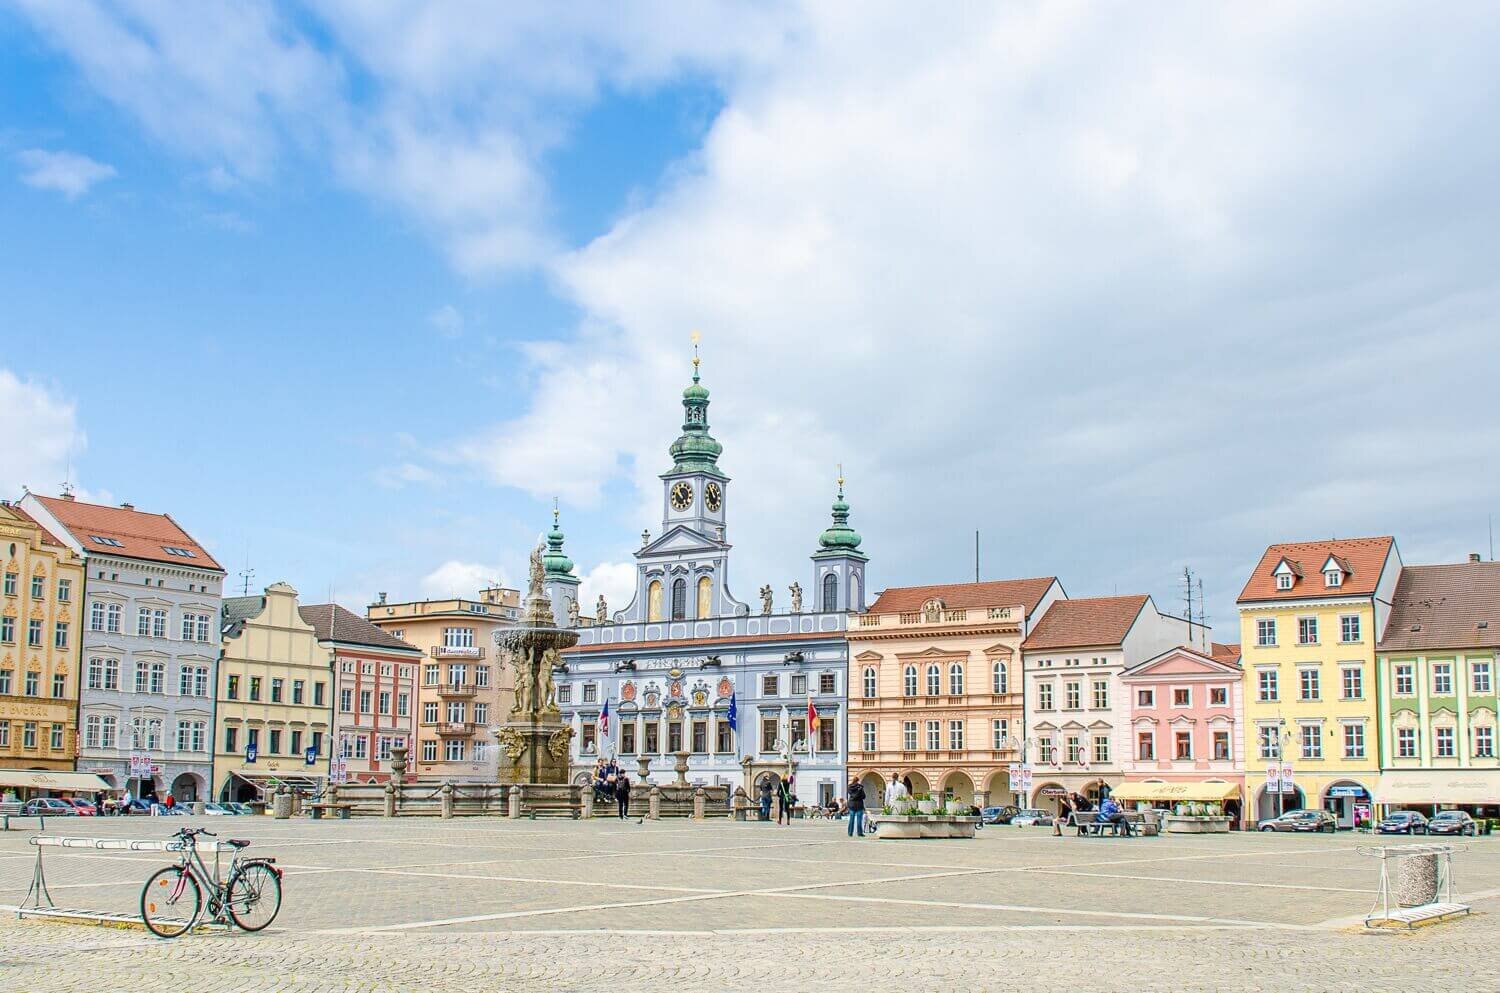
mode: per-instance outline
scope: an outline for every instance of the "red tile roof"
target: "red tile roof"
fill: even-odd
[[[1394,545],[1394,537],[1385,536],[1270,545],[1255,568],[1238,599],[1239,603],[1273,600],[1291,600],[1322,597],[1370,596],[1377,587],[1383,567]],[[1320,570],[1330,556],[1335,556],[1348,572],[1339,588],[1326,588]],[[1298,577],[1290,590],[1277,590],[1274,571],[1283,558],[1291,564]]]
[[[883,591],[869,608],[870,613],[894,613],[918,611],[927,600],[937,598],[949,609],[1023,605],[1028,617],[1055,581],[1056,577],[1037,578],[892,588]]]
[[[298,607],[299,615],[304,622],[313,627],[320,641],[328,641],[399,652],[421,654],[420,649],[382,629],[337,604],[317,604]]]
[[[207,551],[168,515],[147,513],[125,508],[90,504],[79,501],[36,495],[36,500],[61,523],[82,546],[86,553],[107,554],[224,572],[222,568]],[[193,552],[191,557],[170,554],[165,549],[170,546]],[[119,541],[119,547],[92,541],[94,535]]]
[[[1242,656],[1241,646],[1237,643],[1230,644],[1211,642],[1210,657],[1217,661],[1229,664],[1239,664]]]
[[[1455,564],[1404,567],[1393,600],[1392,612],[1379,646],[1380,651],[1395,651],[1500,647],[1500,562],[1468,562]]]
[[[45,525],[16,504],[8,504],[7,509],[15,513],[18,517],[35,525],[39,530],[44,543],[61,548],[67,548],[66,544],[49,530]]]
[[[1113,645],[1120,644],[1149,600],[1149,596],[1142,594],[1056,601],[1048,609],[1021,647],[1025,650],[1038,650]]]

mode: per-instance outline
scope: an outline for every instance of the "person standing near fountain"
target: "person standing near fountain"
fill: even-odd
[[[628,815],[629,802],[631,790],[631,786],[628,774],[621,771],[618,775],[615,787],[615,795],[618,807],[618,818],[622,820],[626,819]]]

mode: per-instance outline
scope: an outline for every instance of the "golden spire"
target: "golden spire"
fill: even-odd
[[[845,480],[842,467],[842,463],[838,463],[838,475],[837,479],[838,487],[838,497],[841,501],[843,498],[843,489]]]
[[[701,339],[700,331],[692,330],[690,337],[693,347],[693,357],[692,361],[694,369],[693,378],[696,383],[699,378],[699,366],[700,362],[699,351],[699,343]]]

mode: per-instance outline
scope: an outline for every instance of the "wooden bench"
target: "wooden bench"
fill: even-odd
[[[1121,823],[1097,820],[1097,811],[1086,811],[1070,814],[1070,823],[1076,828],[1078,837],[1101,836],[1106,832],[1115,837],[1121,837]],[[1142,821],[1137,819],[1132,819],[1127,813],[1125,822],[1133,833],[1137,834],[1141,833]]]
[[[328,803],[323,802],[305,804],[306,808],[310,811],[313,819],[319,819],[327,812],[331,812],[339,819],[349,819],[354,804],[347,802]]]

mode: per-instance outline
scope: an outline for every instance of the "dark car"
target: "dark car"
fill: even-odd
[[[1389,814],[1376,825],[1376,832],[1382,834],[1428,834],[1428,819],[1418,811],[1404,810],[1398,810]]]
[[[1427,822],[1427,833],[1434,835],[1477,835],[1479,831],[1478,825],[1467,812],[1458,810],[1448,810],[1439,812]]]
[[[1319,832],[1334,833],[1337,829],[1337,819],[1326,810],[1315,810],[1299,809],[1284,813],[1278,817],[1259,823],[1259,830],[1264,831],[1289,832]]]
[[[983,824],[1008,825],[1020,812],[1018,807],[1011,805],[1004,806],[991,806],[982,808],[980,816]]]
[[[48,816],[52,817],[67,816],[76,816],[77,812],[69,801],[56,798],[36,798],[25,802],[22,812],[26,816]]]

